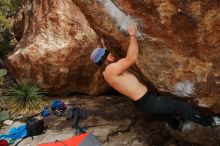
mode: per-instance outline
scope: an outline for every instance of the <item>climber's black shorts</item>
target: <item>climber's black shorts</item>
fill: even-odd
[[[174,112],[174,107],[173,109],[174,104],[174,100],[170,99],[169,97],[165,97],[161,95],[159,95],[155,93],[151,93],[147,92],[145,95],[138,100],[136,101],[134,101],[134,105],[139,109],[146,112],[157,113],[169,113]]]
[[[136,101],[133,101],[135,107],[142,111],[147,112],[158,114],[171,114],[175,113],[179,114],[184,117],[184,118],[200,124],[204,126],[212,125],[211,124],[210,118],[208,118],[204,116],[199,112],[183,101],[172,99],[171,97],[167,96],[159,95],[161,94],[147,92],[145,95]]]

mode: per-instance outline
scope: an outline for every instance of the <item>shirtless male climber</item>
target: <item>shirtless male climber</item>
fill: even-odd
[[[104,78],[109,85],[119,92],[128,97],[132,100],[135,107],[144,112],[152,113],[158,115],[165,115],[170,118],[165,121],[174,129],[181,130],[181,126],[183,122],[172,117],[171,118],[171,114],[176,113],[180,115],[183,119],[189,120],[204,126],[216,126],[220,125],[220,118],[216,117],[207,117],[201,114],[200,112],[193,108],[183,101],[176,100],[169,97],[164,96],[157,93],[150,93],[147,87],[138,80],[139,79],[127,70],[136,63],[138,55],[138,46],[136,38],[137,28],[137,24],[133,22],[129,25],[128,30],[130,37],[130,41],[126,57],[116,60],[112,53],[108,50],[104,48],[95,48],[91,54],[91,59],[95,64],[104,69],[103,74]]]

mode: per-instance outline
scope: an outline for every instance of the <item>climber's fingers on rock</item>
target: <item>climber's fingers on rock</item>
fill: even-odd
[[[136,35],[137,29],[137,24],[134,22],[132,22],[128,27],[128,31],[130,35]]]

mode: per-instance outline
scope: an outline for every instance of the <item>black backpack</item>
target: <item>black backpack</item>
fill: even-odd
[[[27,120],[26,124],[27,132],[27,136],[34,136],[38,135],[43,134],[44,127],[44,123],[43,119],[38,120],[37,118],[32,118],[28,120]]]
[[[87,118],[87,113],[86,109],[82,108],[84,109],[77,108],[79,107],[75,107],[73,108],[72,108],[67,111],[67,115],[66,120],[70,120],[73,119],[73,123],[72,127],[76,130],[75,134],[77,134],[78,136],[78,134],[86,132],[85,130],[88,128],[85,126],[79,126],[79,121],[80,119],[84,119]]]
[[[26,123],[27,135],[27,136],[23,138],[14,145],[17,146],[18,146],[20,142],[27,138],[28,137],[32,137],[32,141],[33,140],[33,136],[34,136],[38,135],[43,134],[44,127],[44,123],[43,119],[39,120],[36,118],[30,118],[32,119],[28,119]]]

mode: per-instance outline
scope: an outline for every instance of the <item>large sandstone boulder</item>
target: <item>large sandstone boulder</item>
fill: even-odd
[[[89,56],[92,49],[96,46],[100,45],[99,40],[100,38],[90,26],[84,15],[72,0],[62,1],[57,0],[55,1],[43,1],[36,0],[32,1],[26,1],[26,2],[23,8],[23,18],[22,14],[18,15],[18,20],[15,21],[15,26],[20,30],[17,30],[18,34],[24,34],[16,37],[21,39],[16,47],[16,51],[11,54],[8,58],[8,64],[11,71],[12,75],[21,80],[27,78],[39,84],[50,94],[55,94],[64,95],[75,92],[90,94],[96,94],[105,91],[106,86],[103,82],[102,78],[99,78],[100,74],[94,64],[90,61]],[[23,29],[23,33],[19,32]]]
[[[124,56],[128,46],[129,38],[126,32],[128,24],[133,20],[137,21],[139,25],[138,40],[140,51],[138,62],[138,66],[133,69],[142,80],[144,82],[149,82],[155,86],[159,91],[169,93],[187,99],[193,99],[196,105],[220,114],[220,63],[219,59],[220,53],[220,14],[218,13],[220,9],[220,2],[209,0],[186,1],[180,0],[149,0],[145,1],[131,0],[68,0],[64,1],[56,0],[50,1],[34,0],[32,1],[26,1],[23,12],[24,28],[23,35],[17,47],[15,52],[8,57],[9,68],[14,76],[19,79],[28,78],[38,83],[51,94],[68,94],[72,92],[77,92],[89,94],[99,94],[104,92],[108,89],[101,77],[101,73],[89,59],[89,55],[94,47],[105,45],[119,57]]]

